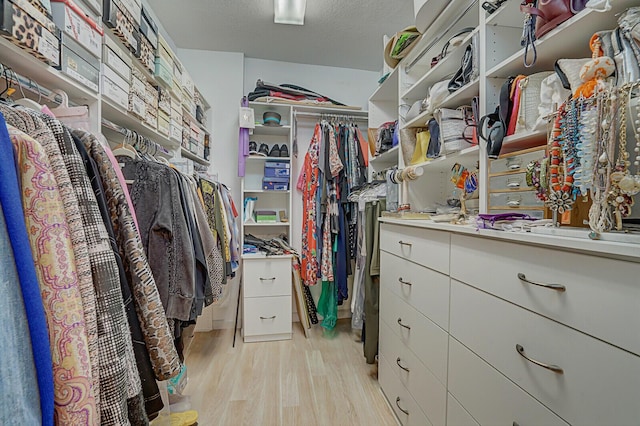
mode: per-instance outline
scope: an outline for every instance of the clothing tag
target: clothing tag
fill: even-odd
[[[125,184],[132,184],[136,182],[133,180],[125,180]]]
[[[125,163],[118,163],[118,164],[120,168],[124,168],[125,167]]]

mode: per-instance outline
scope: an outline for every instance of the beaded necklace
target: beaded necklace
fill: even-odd
[[[579,159],[575,156],[575,138],[569,134],[575,130],[571,127],[575,124],[577,118],[575,115],[575,104],[572,102],[567,112],[566,102],[559,108],[552,133],[552,142],[549,151],[550,162],[549,171],[550,190],[546,203],[552,211],[557,212],[561,214],[572,209],[574,193],[573,186],[573,175]],[[560,176],[561,164],[563,165],[562,170],[562,177]]]

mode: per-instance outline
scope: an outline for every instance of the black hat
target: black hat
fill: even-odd
[[[281,116],[278,112],[268,111],[263,114],[263,125],[268,126],[281,126],[280,122],[281,120]]]

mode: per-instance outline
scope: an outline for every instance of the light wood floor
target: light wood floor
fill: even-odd
[[[238,332],[236,347],[232,348],[232,330],[219,330],[197,334],[190,346],[187,361],[189,381],[184,393],[191,396],[192,409],[199,411],[199,425],[260,426],[294,425],[299,426],[329,425],[334,426],[376,426],[397,425],[396,421],[381,392],[377,380],[371,374],[373,366],[366,364],[362,352],[362,346],[356,335],[351,332],[349,320],[339,322],[333,335],[325,335],[319,324],[312,327],[309,339],[305,338],[298,322],[294,324],[294,339],[286,341],[244,344]]]

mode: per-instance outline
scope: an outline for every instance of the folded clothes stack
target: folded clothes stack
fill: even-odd
[[[285,84],[277,85],[265,82],[259,79],[254,90],[247,95],[249,101],[263,101],[267,98],[272,98],[279,99],[284,101],[306,103],[310,102],[314,104],[327,105],[334,105],[343,106],[345,105],[332,99],[302,87],[291,84]]]

